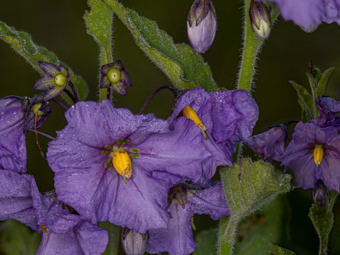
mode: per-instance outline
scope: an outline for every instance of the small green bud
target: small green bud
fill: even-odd
[[[55,78],[55,83],[57,86],[61,86],[61,87],[65,85],[67,80],[66,76],[60,73],[61,74],[56,75]]]
[[[265,39],[269,37],[271,26],[271,19],[269,11],[266,5],[261,2],[257,2],[256,0],[252,0],[249,11],[249,15],[253,31],[257,34],[260,38]]]
[[[122,233],[122,244],[126,254],[129,255],[143,255],[146,249],[146,247],[148,236],[147,234],[141,234],[132,230],[127,228],[123,228]]]

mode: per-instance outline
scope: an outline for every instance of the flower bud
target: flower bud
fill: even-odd
[[[271,19],[269,11],[265,4],[261,2],[257,2],[256,0],[252,0],[250,7],[249,12],[250,19],[253,31],[257,34],[260,38],[265,39],[269,37],[271,26]]]
[[[326,206],[327,200],[327,190],[325,186],[322,181],[319,180],[315,185],[315,186],[312,193],[313,195],[313,199],[315,204],[316,204],[320,207],[324,208]]]
[[[127,255],[143,255],[146,249],[147,239],[147,234],[141,234],[132,230],[127,228],[123,228],[122,233],[122,242],[124,250]]]
[[[188,36],[192,46],[195,51],[203,53],[208,50],[212,43],[214,39],[217,28],[217,22],[216,13],[211,1],[212,0],[195,0],[191,7],[187,20],[187,30]]]

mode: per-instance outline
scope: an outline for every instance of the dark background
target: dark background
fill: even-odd
[[[340,27],[336,24],[323,24],[313,33],[307,34],[291,22],[286,22],[280,18],[273,28],[270,38],[266,42],[260,55],[253,94],[260,108],[260,117],[253,134],[265,131],[268,126],[291,120],[299,120],[300,112],[296,93],[288,81],[293,80],[307,87],[308,83],[306,78],[307,64],[310,60],[323,71],[332,65],[336,68],[328,84],[326,95],[340,99]],[[98,48],[92,37],[86,34],[85,24],[82,17],[88,7],[85,0],[33,0],[29,1],[15,0],[2,0],[0,11],[0,20],[17,29],[31,34],[34,42],[52,51],[77,74],[82,75],[89,85],[89,93],[88,100],[97,100],[98,74],[99,67]],[[210,65],[215,81],[221,86],[232,90],[235,86],[241,52],[242,32],[242,1],[214,0],[218,21],[218,30],[213,45],[203,56]],[[144,55],[135,44],[129,32],[116,17],[114,24],[114,60],[120,59],[130,76],[133,87],[128,89],[128,96],[115,96],[114,103],[117,107],[127,107],[136,113],[153,90],[162,85],[170,84],[166,77]],[[193,0],[121,0],[125,6],[134,9],[142,15],[157,22],[158,26],[174,38],[175,42],[189,43],[186,33],[186,17]],[[24,59],[14,53],[6,43],[0,42],[0,98],[9,95],[30,96],[34,94],[32,87],[39,76]],[[307,215],[311,200],[311,192],[297,190],[287,195],[291,205],[291,235],[289,247],[299,254],[317,254],[318,241]],[[34,133],[27,134],[28,151],[28,172],[35,175],[41,191],[47,191],[53,187],[53,175],[46,162],[42,160],[35,144]],[[169,115],[173,102],[173,97],[171,91],[161,91],[151,102],[144,112],[153,112],[157,117],[165,118]],[[41,130],[55,136],[55,130],[63,129],[65,122],[62,111],[55,105],[54,112]],[[340,254],[340,224],[339,205],[334,209],[338,212],[331,240],[331,254]],[[47,139],[40,138],[40,142],[45,152]]]

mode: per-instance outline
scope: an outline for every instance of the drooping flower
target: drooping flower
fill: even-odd
[[[296,24],[302,28],[306,32],[312,32],[323,22],[329,23],[336,22],[340,25],[340,2],[337,0],[298,0],[300,1],[292,0],[268,0],[274,2],[278,5],[280,9],[280,13],[285,20],[292,20]]]
[[[169,204],[168,211],[171,215],[167,228],[163,229],[149,230],[149,240],[147,246],[147,252],[160,254],[162,252],[167,252],[171,255],[181,254],[184,255],[192,253],[196,249],[196,245],[193,236],[192,230],[194,214],[209,214],[213,220],[217,220],[221,217],[228,216],[230,212],[221,183],[215,183],[207,189],[201,189],[197,187],[181,184],[171,189],[169,193]]]
[[[216,13],[213,5],[211,0],[195,0],[190,9],[187,20],[187,31],[189,39],[193,48],[197,52],[204,53],[209,49],[214,40],[215,35],[217,28],[217,22]]]
[[[101,66],[101,77],[100,88],[107,88],[111,89],[117,93],[122,95],[126,95],[126,87],[132,87],[131,82],[128,74],[125,70],[120,60]]]
[[[35,96],[31,98],[22,98],[14,96],[10,96],[5,98],[0,99],[0,169],[5,169],[20,172],[26,172],[26,162],[27,156],[25,138],[25,132],[33,128],[39,128],[43,122],[48,116],[51,111],[51,109],[48,102],[42,102],[40,96]],[[36,114],[32,111],[36,111]]]
[[[232,156],[236,149],[236,142],[241,141],[247,141],[251,135],[254,126],[258,118],[258,108],[255,101],[247,91],[243,90],[237,90],[209,93],[202,89],[195,89],[186,92],[178,99],[169,120],[170,125],[176,130],[184,127],[191,132],[195,129],[201,131],[202,135],[198,134],[203,144],[215,150],[214,154],[225,164],[232,165]],[[216,167],[211,167],[211,172],[204,174],[208,180],[214,175]]]
[[[36,255],[55,255],[59,254],[72,255],[97,255],[101,254],[105,251],[108,240],[108,235],[106,231],[84,220],[78,215],[72,214],[59,202],[53,196],[40,194],[33,177],[29,175],[20,175],[14,172],[3,170],[0,174],[0,220],[14,219],[30,227],[34,230],[42,233],[42,239]]]
[[[114,108],[110,101],[105,100],[101,103],[93,102],[80,102],[66,112],[67,126],[59,132],[56,140],[49,143],[47,158],[50,166],[55,173],[55,185],[58,199],[71,206],[93,223],[107,220],[115,224],[132,229],[140,233],[145,233],[148,229],[166,227],[169,215],[166,211],[168,191],[172,184],[185,179],[197,180],[201,178],[203,162],[212,162],[214,155],[201,144],[201,140],[196,139],[196,133],[169,131],[168,122],[155,118],[152,114],[144,115],[134,115],[127,109]]]
[[[281,160],[282,164],[293,174],[294,178],[295,186],[305,189],[314,188],[314,187],[318,180],[322,180],[327,188],[331,190],[340,190],[340,173],[338,170],[340,162],[340,136],[337,128],[333,126],[321,127],[317,125],[316,121],[310,121],[306,123],[299,122],[295,127],[292,140],[287,147],[285,153],[282,155]]]
[[[47,90],[47,91],[44,96],[45,101],[49,100],[59,95],[64,89],[68,84],[70,81],[70,76],[68,70],[65,66],[62,65],[58,66],[48,62],[40,61],[39,60],[39,65],[45,74],[45,76],[41,77],[35,84],[32,89],[39,90]]]

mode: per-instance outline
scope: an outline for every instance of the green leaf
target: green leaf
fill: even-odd
[[[273,199],[279,194],[290,191],[291,187],[290,184],[291,176],[286,174],[280,174],[276,173],[274,168],[271,164],[261,161],[253,162],[249,159],[241,161],[241,164],[234,164],[231,168],[221,172],[221,175],[228,203],[231,211],[231,215],[229,218],[225,229],[220,228],[219,239],[219,254],[231,254],[235,241],[235,235],[238,224],[242,219],[258,209]]]
[[[197,247],[195,251],[194,250],[193,255],[200,255],[215,254],[216,249],[217,237],[218,230],[215,228],[213,229],[211,229],[202,231],[196,236],[195,241],[197,245]]]
[[[308,215],[311,220],[316,231],[318,235],[320,243],[319,251],[319,255],[326,255],[327,253],[328,238],[329,234],[330,233],[334,223],[334,215],[332,211],[338,194],[336,191],[333,191],[329,193],[328,200],[326,205],[325,208],[320,207],[316,204],[313,204]]]
[[[70,79],[75,86],[81,100],[83,100],[87,97],[88,89],[86,83],[80,76],[74,74],[74,72],[66,65],[59,60],[55,55],[55,54],[49,51],[45,48],[37,45],[33,42],[30,35],[24,32],[17,31],[12,27],[10,27],[3,22],[0,21],[0,38],[7,43],[20,55],[38,72],[42,75],[45,73],[39,67],[38,61],[50,62],[56,65],[63,65],[67,67],[69,71],[70,75]]]
[[[86,11],[84,18],[87,29],[87,33],[92,36],[100,48],[101,58],[101,65],[109,63],[113,61],[112,52],[112,45],[111,40],[112,36],[113,12],[111,8],[101,0],[89,0],[88,4],[91,8],[90,12]]]
[[[197,54],[192,48],[184,44],[175,44],[172,38],[164,31],[159,29],[156,23],[139,15],[134,10],[126,9],[117,0],[104,0],[115,12],[125,26],[129,29],[133,36],[137,45],[168,77],[176,88],[183,90],[184,89],[191,89],[199,87],[203,87],[208,91],[217,91],[218,87],[212,77],[209,66],[204,61],[201,55]]]
[[[287,249],[285,249],[279,246],[275,245],[271,245],[271,253],[274,255],[295,255],[295,253]]]
[[[322,73],[321,77],[317,85],[317,96],[315,97],[319,97],[324,95],[325,90],[328,80],[333,72],[335,68],[333,66]]]
[[[239,230],[238,239],[242,239],[240,243],[235,246],[235,255],[245,255],[262,254],[260,255],[270,254],[271,248],[271,243],[276,243],[280,242],[281,237],[285,235],[285,231],[281,231],[286,228],[286,218],[288,213],[286,213],[286,207],[283,202],[283,197],[279,197],[264,207],[264,209],[259,212],[248,217],[244,222],[239,225]]]
[[[41,236],[38,232],[34,232],[30,229],[24,225],[16,221],[12,220],[8,220],[0,224],[0,234],[1,232],[0,243],[1,249],[0,253],[7,255],[35,255],[38,248],[40,242]]]
[[[315,106],[314,101],[311,94],[302,86],[293,81],[289,81],[293,86],[297,92],[299,100],[299,103],[302,109],[303,112],[304,110],[307,117],[308,115],[309,120],[313,119],[315,115]]]

